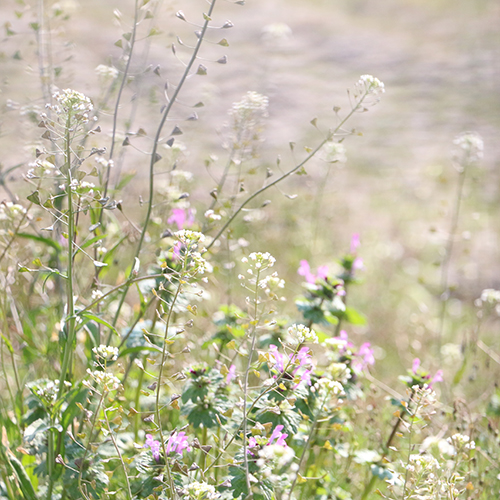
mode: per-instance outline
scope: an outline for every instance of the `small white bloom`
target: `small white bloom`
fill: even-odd
[[[315,331],[309,328],[302,324],[294,324],[288,328],[288,333],[294,342],[300,344],[308,342],[318,344],[318,338]]]
[[[118,347],[108,346],[102,344],[98,347],[94,347],[92,350],[98,359],[101,359],[107,361],[113,361],[117,359],[119,352]]]

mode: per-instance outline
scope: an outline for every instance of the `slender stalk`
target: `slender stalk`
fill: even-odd
[[[207,14],[196,44],[191,57],[175,90],[164,110],[154,138],[149,170],[149,195],[146,216],[135,254],[135,258],[139,258],[140,253],[142,248],[152,212],[154,195],[154,166],[158,160],[157,157],[157,152],[163,128],[173,106],[196,60],[203,41],[217,0],[212,0]],[[126,287],[122,295],[113,320],[113,327],[117,322],[129,288],[130,287]]]
[[[166,359],[167,351],[167,337],[171,319],[173,314],[173,310],[181,291],[185,276],[188,250],[186,250],[186,254],[184,258],[183,265],[179,278],[179,283],[171,303],[165,324],[165,329],[163,346],[161,359],[156,390],[155,411],[156,421],[160,437],[160,441],[163,451],[166,463],[167,480],[169,482],[171,493],[175,499],[177,496],[174,486],[173,480],[171,475],[169,461],[166,450],[165,441],[163,435],[160,412],[160,398],[163,370]]]
[[[132,56],[135,45],[138,21],[138,15],[139,11],[138,4],[138,0],[135,0],[134,17],[134,21],[130,43],[130,48],[120,87],[118,92],[113,115],[113,126],[109,159],[112,160],[114,151],[117,127],[117,122],[119,109],[121,98],[127,79],[132,59]],[[108,164],[106,175],[103,198],[107,196],[108,189],[109,185],[111,166]],[[101,209],[100,220],[101,222],[104,209]]]
[[[304,446],[299,462],[296,474],[289,491],[287,499],[290,500],[297,481],[299,473],[310,444],[314,432],[318,421],[323,409],[324,405],[329,394],[327,393],[320,406],[316,414],[309,433],[308,438]]]
[[[440,289],[442,293],[441,298],[441,306],[438,335],[438,356],[441,360],[441,348],[443,340],[444,325],[449,297],[450,292],[449,285],[449,267],[453,251],[454,245],[455,234],[458,226],[461,204],[463,196],[463,189],[466,176],[467,166],[465,165],[460,173],[455,200],[455,204],[453,210],[445,253],[441,268]]]
[[[67,119],[65,139],[66,163],[67,170],[66,185],[68,204],[67,218],[68,220],[68,239],[67,288],[67,313],[66,320],[67,336],[64,348],[63,359],[60,376],[58,398],[60,399],[64,391],[64,382],[69,368],[75,334],[75,321],[73,291],[73,255],[75,231],[71,181],[72,181],[71,168],[71,151],[70,142],[71,114],[69,114]]]
[[[88,443],[86,447],[82,458],[78,480],[78,488],[84,497],[89,500],[87,495],[84,490],[82,484],[82,479],[85,462],[88,452],[90,446],[92,441],[92,438],[98,415],[102,404],[106,395],[104,389],[99,400],[96,410],[94,412],[91,428],[89,432],[89,436]]]
[[[122,455],[118,446],[115,439],[114,434],[110,426],[109,420],[107,414],[107,408],[103,411],[106,423],[109,433],[109,435],[117,453],[124,473],[127,487],[127,496],[128,500],[132,500],[132,494],[129,479],[124,461]]]
[[[249,467],[247,453],[247,429],[248,413],[247,409],[248,391],[248,381],[251,364],[256,342],[258,309],[258,305],[259,301],[258,298],[260,271],[258,269],[255,281],[254,300],[255,307],[254,308],[254,314],[252,324],[252,333],[251,331],[252,341],[250,351],[248,357],[244,380],[243,426],[243,445],[244,465],[246,474],[245,474],[248,493],[252,497],[251,489]]]

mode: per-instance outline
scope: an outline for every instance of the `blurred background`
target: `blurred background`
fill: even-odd
[[[249,243],[249,251],[269,251],[278,258],[278,272],[286,278],[289,297],[284,313],[296,314],[292,298],[302,292],[298,267],[300,259],[308,259],[313,269],[320,265],[335,266],[335,260],[348,251],[352,233],[361,235],[359,254],[363,259],[362,285],[354,288],[348,300],[367,317],[367,324],[348,328],[354,334],[378,347],[375,375],[393,377],[410,366],[413,357],[428,357],[428,368],[442,367],[451,379],[463,360],[463,347],[477,329],[475,300],[484,288],[500,288],[499,232],[500,180],[500,2],[494,0],[248,0],[244,6],[223,2],[215,8],[214,25],[222,26],[229,19],[235,27],[211,31],[200,55],[208,74],[191,78],[183,91],[175,122],[185,132],[177,143],[185,146],[177,157],[178,167],[194,173],[197,185],[192,195],[201,215],[212,200],[209,194],[222,170],[214,156],[223,160],[229,108],[249,90],[269,96],[269,114],[258,159],[254,160],[255,172],[286,170],[295,164],[288,143],[296,142],[296,155],[300,160],[304,146],[314,147],[338,121],[333,109],[337,105],[341,117],[350,110],[347,89],[352,88],[362,74],[371,74],[383,81],[387,90],[378,104],[365,113],[355,115],[346,128],[357,132],[346,138],[347,163],[327,165],[317,160],[306,167],[308,175],[287,179],[279,189],[266,193],[237,229]],[[50,85],[78,90],[90,96],[96,104],[102,101],[108,87],[94,69],[101,64],[124,68],[123,48],[133,21],[133,0],[48,1],[2,0],[0,10],[3,31],[0,42],[0,141],[3,199],[30,192],[23,178],[40,139],[37,114],[43,110]],[[142,23],[119,116],[119,135],[142,128],[147,134],[135,144],[147,151],[159,121],[166,80],[175,84],[189,56],[196,28],[174,15],[180,9],[188,21],[200,25],[207,3],[200,0],[151,2],[153,18]],[[484,140],[484,158],[468,172],[450,267],[451,296],[441,354],[434,349],[440,308],[440,275],[459,178],[451,153],[454,137],[465,131],[477,131]],[[485,384],[498,376],[498,365],[489,366],[490,356],[480,350],[467,367],[471,394],[478,394],[473,383],[479,376]],[[124,157],[120,172],[135,171],[137,180],[145,179],[149,159],[135,151]],[[94,137],[92,145],[109,147],[113,95],[99,118],[103,134]],[[499,322],[493,314],[482,327],[483,341],[500,353]],[[134,182],[130,194],[130,213],[140,213],[139,196],[147,196],[146,183]],[[199,121],[185,121],[192,111],[188,106],[202,100],[205,106],[196,109]],[[158,183],[170,168],[168,157],[158,165]],[[207,171],[205,160],[212,154],[213,171]],[[227,54],[227,64],[214,62]],[[176,45],[178,60],[171,51],[172,42]],[[259,209],[269,197],[273,203]],[[317,129],[309,123],[317,117]]]

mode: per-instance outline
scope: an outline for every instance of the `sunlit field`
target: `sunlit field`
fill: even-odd
[[[500,5],[495,0],[415,1],[251,0],[244,2],[213,0],[47,1],[4,0],[0,6],[3,30],[0,42],[0,427],[0,500],[146,499],[243,500],[494,499],[500,497],[499,426],[500,417],[499,260]]]

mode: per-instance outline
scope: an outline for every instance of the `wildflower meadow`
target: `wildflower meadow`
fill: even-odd
[[[0,9],[5,18],[0,61],[3,77],[1,85],[0,228],[0,500],[232,500],[459,500],[500,499],[499,425],[500,419],[500,370],[498,248],[498,184],[484,165],[490,145],[479,132],[464,127],[451,136],[439,163],[426,165],[424,180],[398,173],[397,196],[383,186],[393,178],[370,159],[370,136],[376,137],[382,151],[391,149],[380,113],[396,93],[382,75],[363,70],[343,89],[320,96],[321,105],[306,104],[309,115],[299,135],[282,138],[291,120],[279,124],[280,79],[280,61],[294,61],[295,27],[257,15],[244,1],[198,0],[135,0],[97,4],[92,25],[81,1],[15,0]],[[262,47],[260,60],[248,60],[248,72],[257,72],[252,86],[236,60],[247,58],[238,39]],[[86,43],[72,44],[71,35],[84,30]],[[351,151],[366,151],[361,156],[351,163]],[[88,66],[89,50],[100,62]],[[213,83],[223,79],[227,94]]]

